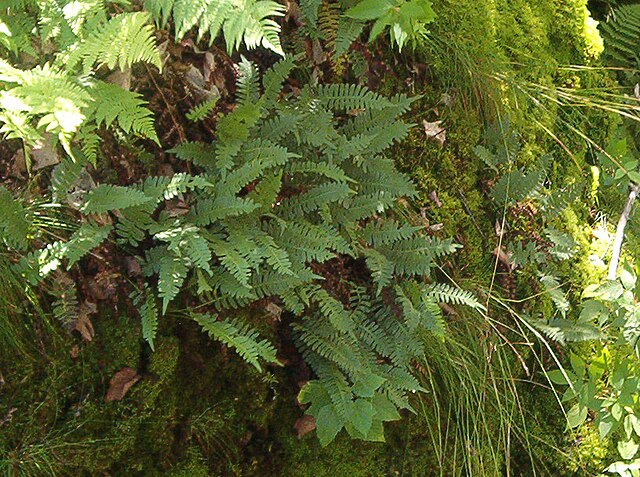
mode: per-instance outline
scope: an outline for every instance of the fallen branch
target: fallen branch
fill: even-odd
[[[634,203],[640,190],[640,184],[632,184],[628,199],[623,210],[618,223],[616,231],[616,234],[613,246],[613,251],[609,268],[608,275],[608,280],[615,280],[617,276],[617,271],[624,235],[625,228]]]

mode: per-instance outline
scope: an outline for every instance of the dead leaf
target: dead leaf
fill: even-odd
[[[92,323],[87,315],[81,315],[74,323],[73,330],[78,331],[84,340],[91,341],[95,335],[95,331],[93,327]]]
[[[640,83],[636,83],[636,84],[634,88],[634,94],[637,100],[640,101]]]
[[[270,316],[272,316],[275,320],[276,321],[280,321],[281,316],[283,311],[281,307],[272,302],[271,302],[266,306],[266,310]]]
[[[121,87],[126,90],[130,90],[131,86],[131,68],[126,68],[123,70],[119,69],[110,74],[106,79],[106,81],[117,85]]]
[[[11,162],[11,175],[17,178],[21,178],[25,172],[27,172],[25,159],[23,150],[21,147],[14,155]]]
[[[297,435],[299,439],[316,429],[316,422],[313,416],[305,415],[298,418],[295,422],[293,427],[297,431]]]
[[[493,252],[493,255],[495,255],[500,263],[502,263],[507,269],[510,272],[515,269],[516,265],[512,260],[512,254],[504,251],[501,247],[497,247]]]
[[[57,164],[60,162],[55,144],[54,136],[49,133],[45,133],[42,139],[38,140],[35,145],[31,149],[29,154],[33,162],[32,169],[37,170]]]
[[[78,308],[78,318],[74,321],[72,329],[79,332],[82,337],[87,341],[91,341],[95,334],[93,326],[89,316],[97,312],[96,304],[85,300]]]
[[[4,426],[3,425],[11,422],[12,421],[12,417],[13,415],[18,409],[14,407],[13,407],[8,410],[8,411],[4,417],[0,422],[0,426]]]
[[[441,126],[442,121],[429,122],[423,119],[423,124],[425,132],[427,139],[435,141],[439,144],[440,147],[443,147],[446,140],[446,129]]]
[[[128,275],[134,277],[141,276],[142,274],[141,264],[137,258],[129,256],[125,258],[125,262],[127,270]]]
[[[74,345],[71,350],[70,353],[70,357],[73,359],[77,359],[79,355],[79,347],[78,345]]]
[[[118,401],[122,400],[125,395],[131,387],[141,379],[141,377],[134,368],[124,367],[116,373],[111,379],[109,384],[109,388],[106,394],[105,399],[106,402]]]
[[[430,192],[429,191],[428,198],[439,208],[443,206],[442,202],[440,201],[436,191],[434,190]]]

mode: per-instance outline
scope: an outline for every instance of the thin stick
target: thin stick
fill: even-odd
[[[170,117],[179,137],[181,143],[185,142],[185,135],[182,128],[173,113],[173,106],[169,102],[162,91],[162,90],[156,81],[149,67],[145,63],[144,65],[151,80],[161,97],[161,98],[167,107],[167,111]]]
[[[633,184],[631,187],[630,193],[617,225],[616,234],[614,242],[612,255],[607,278],[610,280],[615,280],[617,276],[618,263],[619,261],[624,235],[625,228],[634,203],[640,190],[640,184]]]

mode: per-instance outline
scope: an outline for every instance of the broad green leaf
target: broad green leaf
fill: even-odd
[[[363,435],[367,435],[371,427],[374,413],[371,401],[364,399],[358,399],[350,405],[349,420],[356,430]]]
[[[345,12],[345,16],[359,20],[374,20],[379,18],[388,13],[390,9],[394,8],[394,4],[389,0],[364,0]]]
[[[395,405],[384,395],[380,393],[376,393],[372,399],[372,404],[374,411],[374,416],[376,420],[385,421],[390,421],[399,420],[401,417]]]
[[[611,415],[606,415],[601,418],[598,424],[598,428],[599,432],[601,438],[605,438],[611,431],[615,427],[616,422]]]
[[[583,424],[586,419],[588,410],[586,406],[583,406],[579,404],[575,404],[569,411],[567,414],[567,423],[568,427],[572,429],[578,427]]]
[[[580,379],[584,378],[586,371],[586,366],[584,360],[577,355],[571,352],[570,359],[571,365],[576,374]]]
[[[351,390],[358,396],[363,397],[373,397],[374,393],[382,384],[386,379],[370,372],[369,374],[364,375],[356,381]]]
[[[320,409],[316,418],[316,434],[322,446],[328,445],[335,437],[342,428],[343,428],[344,424],[337,413],[333,405],[329,404]]]
[[[372,422],[371,427],[365,438],[367,441],[374,442],[385,442],[384,429],[383,422],[379,420],[375,419]]]
[[[637,278],[634,270],[633,269],[632,265],[627,262],[625,262],[620,273],[620,280],[625,289],[629,290],[633,290],[636,286]]]
[[[632,438],[628,440],[622,440],[618,442],[617,447],[619,453],[622,458],[626,460],[632,459],[636,454],[638,450],[639,446]]]
[[[552,383],[560,385],[568,385],[569,383],[566,376],[565,375],[562,370],[558,369],[547,372],[547,376]]]

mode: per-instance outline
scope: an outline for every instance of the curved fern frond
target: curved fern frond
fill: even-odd
[[[149,14],[142,12],[132,12],[117,15],[113,17],[106,23],[92,32],[71,51],[66,63],[67,68],[72,69],[80,62],[82,63],[83,71],[87,75],[97,63],[97,67],[106,66],[111,70],[117,66],[122,70],[138,62],[150,63],[162,71],[162,63],[159,51],[156,46],[153,26],[149,24]]]
[[[142,100],[139,94],[124,89],[114,84],[102,82],[98,82],[93,91],[94,95],[95,119],[99,128],[103,123],[108,127],[117,121],[120,128],[126,133],[132,133],[138,136],[149,138],[159,145],[159,141],[154,126],[153,112],[146,107],[146,102]]]
[[[262,371],[260,360],[263,360],[271,364],[280,364],[276,357],[276,350],[266,339],[260,340],[258,332],[252,329],[246,324],[239,319],[229,320],[218,320],[214,315],[193,314],[192,317],[203,329],[211,338],[221,342],[225,345],[235,349],[244,360],[255,367],[258,371]]]
[[[280,27],[271,17],[283,16],[286,10],[284,6],[271,0],[145,0],[145,8],[152,13],[158,24],[164,28],[170,15],[172,15],[176,26],[175,31],[176,40],[181,40],[191,28],[197,27],[199,41],[205,34],[209,34],[209,43],[213,42],[221,31],[223,35],[230,55],[244,43],[248,50],[261,46],[284,56],[279,37]]]

